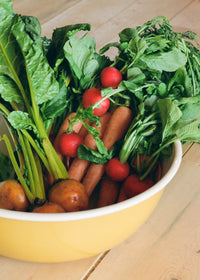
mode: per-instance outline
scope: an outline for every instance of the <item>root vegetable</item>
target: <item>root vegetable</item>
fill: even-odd
[[[125,192],[124,187],[125,186],[121,186],[119,193],[119,195],[117,201],[118,202],[120,202],[124,201],[129,198]]]
[[[101,83],[103,87],[108,87],[117,88],[119,84],[122,80],[122,75],[120,71],[117,68],[113,67],[109,67],[111,66],[104,68],[101,73]]]
[[[76,115],[76,113],[74,112],[72,113],[70,113],[63,122],[56,136],[53,144],[56,151],[58,152],[60,151],[59,148],[60,138],[63,133],[63,131],[67,130],[69,127],[69,123],[70,119]],[[73,130],[74,132],[78,133],[82,126],[82,124],[80,123],[78,123],[74,125]]]
[[[36,213],[64,213],[65,211],[61,206],[55,203],[50,202],[46,202],[44,205],[35,207],[33,211],[31,212]]]
[[[120,140],[124,135],[131,121],[132,117],[132,112],[128,107],[120,106],[113,113],[111,117],[104,133],[103,139],[102,139],[104,144],[108,151],[112,148],[116,141]],[[90,196],[94,189],[96,185],[97,185],[105,171],[105,164],[96,164],[92,163],[89,167],[87,172],[84,178],[83,179],[83,185],[84,185],[89,196]]]
[[[82,100],[83,105],[86,109],[87,108],[90,106],[95,104],[100,101],[103,97],[102,97],[100,89],[95,88],[91,88],[87,90],[86,90],[83,95]],[[110,106],[110,100],[107,98],[101,101],[98,107],[94,108],[94,115],[96,116],[100,116],[106,113]]]
[[[102,207],[114,204],[116,201],[118,194],[120,185],[118,184],[120,183],[115,182],[108,178],[103,178],[100,185],[99,197],[98,198],[97,207]]]
[[[81,181],[90,163],[89,161],[83,159],[75,158],[72,162],[68,171],[69,177],[71,179],[75,179],[79,181]],[[100,133],[100,135],[101,139],[103,135],[109,120],[111,116],[111,114],[107,112],[102,116],[100,118],[100,125],[98,128],[95,124],[94,126]],[[96,142],[92,135],[89,133],[88,133],[85,138],[83,142],[83,144],[90,148],[95,150],[96,148]]]
[[[136,174],[133,174],[129,175],[123,184],[124,190],[128,197],[132,197],[141,193],[145,191],[151,187],[152,187],[154,183],[152,179],[151,178],[147,178],[143,180],[140,180],[138,175]]]
[[[85,187],[81,183],[76,180],[71,179],[67,179],[59,182],[55,184],[52,188],[49,193],[49,201],[52,202],[59,204],[66,212],[71,212],[83,210],[87,209],[88,205],[88,196],[85,190]]]
[[[110,159],[106,165],[106,172],[109,177],[114,181],[115,181],[119,182],[124,180],[129,174],[130,170],[129,164],[127,162],[125,163],[121,163],[118,158],[112,158],[111,161]]]
[[[77,156],[78,147],[79,147],[82,142],[83,144],[83,137],[77,133],[73,132],[71,133],[63,133],[60,138],[59,149],[62,155],[63,154],[64,156],[68,156],[73,158]]]
[[[23,188],[16,180],[7,180],[0,183],[0,208],[7,209],[7,210],[26,211],[29,205],[28,201]]]

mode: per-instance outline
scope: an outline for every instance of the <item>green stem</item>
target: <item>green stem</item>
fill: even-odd
[[[68,173],[65,166],[59,157],[57,153],[54,148],[53,148],[49,139],[48,138],[44,138],[42,141],[43,146],[49,160],[50,168],[51,168],[51,172],[50,172],[56,180],[59,179],[68,179]]]
[[[1,102],[0,104],[0,109],[7,117],[10,113],[10,112]]]
[[[46,196],[44,186],[44,181],[42,169],[41,164],[39,158],[37,154],[34,155],[35,169],[35,173],[37,176],[38,184],[36,184],[36,196],[41,199],[46,200]]]
[[[158,159],[160,154],[157,154],[154,159],[152,163],[149,165],[148,164],[149,161],[147,161],[147,163],[145,165],[149,166],[145,172],[140,176],[140,180],[144,180],[149,174],[152,170],[156,163]]]
[[[27,197],[31,204],[33,203],[35,198],[31,192],[30,191],[23,176],[19,167],[13,151],[12,148],[10,141],[6,134],[4,134],[3,137],[4,140],[8,151],[9,156],[15,171],[18,178],[24,190]]]
[[[18,132],[19,136],[20,143],[24,157],[25,163],[25,167],[27,170],[27,176],[29,181],[30,189],[32,193],[35,197],[36,194],[35,185],[35,183],[32,170],[32,166],[30,156],[30,151],[29,149],[30,147],[27,142],[25,138],[24,140],[22,133],[21,135],[21,132]]]
[[[28,140],[34,149],[37,154],[40,158],[44,165],[48,171],[49,172],[51,172],[50,166],[48,161],[46,157],[43,153],[39,148],[36,143],[31,136],[26,130],[21,130],[21,131]]]

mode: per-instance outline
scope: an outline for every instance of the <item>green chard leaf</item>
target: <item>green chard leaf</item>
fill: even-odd
[[[10,102],[23,103],[23,100],[21,95],[19,89],[14,81],[8,76],[4,75],[0,75],[0,95],[5,101]]]
[[[34,96],[35,101],[38,105],[43,103],[55,97],[59,90],[58,82],[55,79],[53,71],[49,65],[46,58],[43,54],[43,50],[41,46],[34,42],[30,37],[25,31],[25,25],[20,17],[16,15],[16,19],[15,23],[12,27],[12,32],[14,35],[17,42],[20,47],[21,52],[23,56],[23,60],[26,71],[26,77],[30,91],[31,95]]]
[[[20,111],[14,111],[10,113],[8,117],[8,120],[13,128],[18,129],[36,130],[36,128],[32,120],[29,116],[28,113]]]

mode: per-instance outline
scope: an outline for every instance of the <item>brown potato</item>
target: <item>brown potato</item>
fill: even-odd
[[[15,180],[7,180],[0,183],[0,208],[7,209],[7,210],[26,211],[29,205],[29,203],[24,191],[23,187]]]
[[[85,188],[82,183],[81,183],[76,180],[72,179],[68,179],[59,182],[55,184],[52,188],[49,193],[49,201],[56,203],[62,206],[66,212],[71,212],[83,210],[87,209],[88,205],[88,196],[86,192]]]
[[[37,213],[64,213],[65,211],[61,206],[56,203],[51,202],[47,202],[41,206],[38,206],[34,208],[32,212]]]

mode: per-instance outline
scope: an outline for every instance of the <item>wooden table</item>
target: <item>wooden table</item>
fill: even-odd
[[[140,229],[121,244],[101,255],[78,261],[54,264],[45,264],[31,263],[0,257],[0,280],[80,280],[130,280],[200,280],[200,148],[198,144],[191,145],[187,144],[184,148],[183,160],[177,175],[167,187],[159,204],[151,216]],[[198,33],[200,18],[200,0],[92,0],[13,0],[15,13],[38,16],[42,24],[43,34],[50,37],[54,28],[74,23],[87,22],[92,24],[91,36],[94,36],[97,43],[97,49],[106,43],[118,39],[118,32],[127,27],[134,27],[140,25],[155,16],[162,15],[168,17],[173,25],[180,29],[190,29]]]

